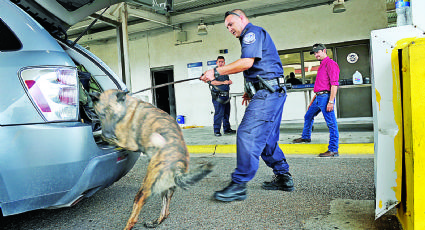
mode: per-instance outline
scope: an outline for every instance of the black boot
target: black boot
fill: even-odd
[[[262,188],[268,190],[274,190],[293,191],[294,189],[294,185],[292,177],[290,173],[288,171],[288,173],[276,175],[275,174],[271,182],[263,182]]]
[[[247,197],[246,192],[247,194],[246,183],[244,183],[238,184],[232,181],[227,187],[220,191],[216,191],[214,195],[214,198],[218,200],[228,202],[236,200],[245,200]]]

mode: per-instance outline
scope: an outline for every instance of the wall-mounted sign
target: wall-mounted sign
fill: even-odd
[[[188,78],[192,78],[199,77],[203,74],[202,63],[203,62],[197,62],[195,63],[191,63],[187,64],[188,74]],[[201,81],[191,81],[190,84],[193,84],[198,83]]]
[[[211,69],[215,68],[217,66],[216,62],[218,61],[215,60],[211,60],[213,61],[207,61],[207,68],[208,70]]]
[[[359,54],[357,54],[353,52],[353,53],[348,54],[347,57],[347,62],[353,64],[357,62],[359,58],[358,55]]]
[[[188,74],[188,78],[200,77],[201,76],[203,72],[202,71],[202,62],[198,62],[194,63],[191,63],[187,64]]]

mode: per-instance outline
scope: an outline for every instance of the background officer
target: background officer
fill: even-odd
[[[288,79],[287,78],[286,83],[291,83],[291,85],[298,85],[303,83],[297,78],[296,77],[294,72],[291,72]]]
[[[223,130],[224,134],[233,134],[237,132],[231,129],[230,122],[229,123],[230,112],[229,93],[230,87],[229,85],[233,82],[230,80],[228,75],[221,75],[217,77],[210,83],[215,86],[219,89],[211,88],[212,98],[212,102],[214,106],[215,111],[214,116],[214,123],[213,127],[215,136],[221,136],[220,129],[223,124]],[[221,67],[225,65],[225,58],[222,56],[217,56],[217,67]]]
[[[217,76],[227,74],[235,74],[243,71],[246,83],[242,104],[248,104],[243,118],[237,130],[237,165],[235,170],[232,174],[232,181],[227,187],[220,191],[215,192],[214,196],[216,200],[225,201],[246,200],[246,183],[254,177],[259,165],[260,155],[267,165],[272,168],[275,176],[272,181],[263,183],[263,189],[290,191],[294,190],[292,177],[289,171],[289,166],[282,151],[278,146],[279,132],[283,108],[286,98],[282,65],[276,48],[269,34],[262,28],[250,23],[245,13],[241,10],[236,9],[225,13],[225,25],[229,32],[240,40],[242,53],[241,58],[230,64],[207,71],[200,77],[204,82],[211,81]],[[266,81],[261,81],[258,76]]]

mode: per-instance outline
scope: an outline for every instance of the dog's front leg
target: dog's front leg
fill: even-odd
[[[169,210],[170,202],[176,188],[177,187],[174,187],[170,188],[166,191],[162,193],[162,209],[160,215],[160,217],[156,220],[152,222],[147,222],[145,223],[145,227],[150,228],[154,228],[158,226],[160,224],[167,218],[170,213]]]
[[[143,206],[146,202],[147,199],[150,195],[150,190],[148,193],[146,192],[145,191],[143,187],[142,187],[136,195],[134,201],[132,212],[124,230],[129,230],[133,228],[133,227],[136,223],[138,219],[138,217]]]

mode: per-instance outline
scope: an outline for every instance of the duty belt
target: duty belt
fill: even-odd
[[[330,92],[331,91],[323,90],[325,91],[320,91],[315,93],[316,95],[329,94]]]
[[[261,90],[266,89],[273,93],[276,91],[274,87],[274,86],[278,86],[280,87],[279,91],[286,91],[285,88],[285,84],[284,77],[282,76],[277,78],[266,80],[265,80],[259,76],[257,76],[258,82],[246,82],[245,85],[245,92],[247,92],[251,98],[254,96],[257,91]]]
[[[224,91],[220,89],[216,86],[211,84],[210,80],[209,82],[208,82],[211,93],[212,98],[216,101],[222,104],[226,104],[230,101],[229,93],[228,91]],[[227,100],[223,100],[222,98],[219,97],[229,97]]]
[[[265,82],[271,86],[273,87],[274,86],[279,85],[279,78],[275,78],[275,79],[264,80],[264,82]],[[259,81],[260,82],[254,83],[253,84],[254,86],[257,91],[263,89],[267,89],[264,83]],[[282,82],[284,82],[284,80],[282,76],[281,79],[282,77]]]
[[[229,92],[227,91],[223,91],[219,92],[214,92],[219,96],[224,97],[228,97],[229,96]]]

